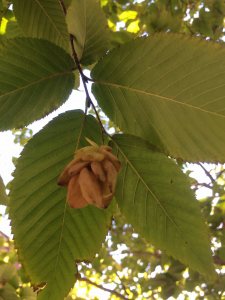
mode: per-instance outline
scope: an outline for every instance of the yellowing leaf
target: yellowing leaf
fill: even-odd
[[[133,33],[137,33],[140,29],[139,24],[139,20],[137,20],[132,22],[128,25],[127,30],[127,31]]]
[[[119,20],[122,21],[127,22],[129,20],[135,19],[137,16],[137,11],[128,10],[123,12],[119,15]]]
[[[0,24],[0,35],[1,35],[5,34],[6,28],[8,21],[8,20],[3,17]]]
[[[108,27],[111,29],[116,30],[116,25],[112,22],[110,20],[106,21],[108,22]]]

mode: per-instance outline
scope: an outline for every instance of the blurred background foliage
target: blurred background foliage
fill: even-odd
[[[209,39],[216,41],[220,41],[224,35],[224,27],[225,5],[224,0],[187,1],[188,0],[157,0],[153,1],[149,0],[140,1],[126,0],[101,0],[102,7],[107,17],[109,28],[113,31],[112,40],[116,43],[122,43],[136,36],[147,35],[157,32],[175,32],[190,35],[194,35]]]
[[[200,164],[194,167],[201,169],[205,176],[204,182],[196,180],[193,176],[193,165],[178,162],[189,177],[191,185],[197,196],[206,221],[210,229],[214,261],[218,275],[216,283],[206,282],[204,278],[146,242],[131,227],[117,209],[109,232],[100,252],[93,262],[78,263],[79,269],[79,279],[67,299],[181,299],[225,299],[225,167],[221,165],[214,165]],[[101,6],[107,18],[111,39],[111,46],[114,47],[124,43],[138,36],[145,36],[157,32],[175,32],[189,36],[197,36],[220,43],[224,43],[225,25],[225,0],[188,1],[184,0],[147,0],[143,1],[127,0],[101,0]],[[37,287],[33,289],[20,263],[18,262],[12,239],[0,232],[0,300],[12,300],[16,299],[31,300],[37,299],[35,291],[42,287]],[[23,35],[14,17],[10,1],[0,0],[0,40],[7,38]],[[15,137],[14,142],[24,146],[32,135],[32,131],[27,128],[12,131]],[[105,125],[108,129],[113,130],[113,125],[105,120]],[[102,293],[97,296],[97,291]]]

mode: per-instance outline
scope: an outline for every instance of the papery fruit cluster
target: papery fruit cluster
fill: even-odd
[[[67,200],[71,208],[82,208],[90,204],[100,208],[107,208],[113,198],[115,191],[117,176],[121,166],[120,162],[112,152],[112,148],[108,146],[104,145],[99,146],[90,140],[91,145],[80,149],[76,152],[73,160],[65,167],[58,180],[58,184],[62,186],[67,186],[68,190],[67,193]]]

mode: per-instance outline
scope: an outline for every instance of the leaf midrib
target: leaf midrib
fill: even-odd
[[[182,240],[183,235],[181,230],[178,226],[170,216],[167,212],[163,205],[162,205],[160,201],[154,193],[146,183],[144,179],[141,176],[135,167],[124,152],[123,151],[115,140],[112,141],[116,144],[116,145],[118,149],[124,158],[126,162],[126,166],[128,164],[133,171],[136,175],[138,178],[153,197],[165,214],[168,219],[175,227],[181,238]],[[190,246],[188,247],[192,249],[192,246],[191,248],[189,243],[184,245],[186,246],[184,247]],[[195,255],[197,254],[194,251]]]
[[[144,180],[140,175],[138,171],[137,171],[135,167],[123,151],[119,146],[115,140],[112,141],[116,144],[116,145],[118,149],[124,158],[126,162],[126,165],[129,165],[130,169],[131,168],[138,178],[146,188],[156,201],[163,211],[168,219],[174,226],[180,237],[184,242],[184,247],[189,248],[196,257],[201,261],[201,257],[194,251],[190,244],[191,243],[185,243],[185,239],[181,238],[185,235],[183,235],[181,230],[178,226],[169,215],[164,207],[161,203],[160,201],[154,193],[154,191],[153,193],[147,184],[146,184]]]
[[[63,72],[51,74],[52,75],[41,78],[38,80],[32,82],[26,85],[15,89],[11,91],[5,93],[1,95],[0,94],[0,99],[6,96],[12,95],[12,94],[26,89],[30,87],[40,83],[44,81],[47,81],[55,77],[59,77],[67,74],[72,74],[72,72],[70,71],[63,71]]]
[[[63,232],[66,225],[65,222],[67,207],[67,199],[65,202],[62,219],[59,242],[57,252],[56,260],[54,268],[54,273],[53,277],[56,281],[56,276],[57,272],[56,271],[60,257],[60,254],[63,237]],[[84,129],[84,125],[86,120],[86,115],[84,115],[83,118],[80,128],[80,129],[76,143],[76,145],[75,149],[77,150],[79,146],[83,129]],[[51,295],[51,290],[49,292]]]
[[[85,47],[87,40],[86,38],[87,34],[87,11],[86,4],[86,0],[84,1],[83,2],[84,17],[83,15],[84,19],[84,21],[85,27],[84,25],[83,40],[82,51],[81,55],[80,60],[82,59],[85,51]]]
[[[182,233],[180,229],[170,216],[168,214],[166,210],[163,205],[162,205],[160,201],[154,193],[146,183],[144,179],[141,176],[135,167],[123,151],[115,141],[116,140],[114,140],[120,152],[124,158],[126,162],[126,164],[128,164],[133,171],[145,187],[153,197],[161,208],[170,221],[175,227],[180,234],[182,235]]]
[[[40,8],[49,20],[55,30],[61,37],[65,42],[67,40],[57,27],[47,12],[41,4],[39,0],[35,0],[38,6],[39,4]]]
[[[196,106],[171,98],[157,94],[153,93],[154,92],[149,92],[131,87],[120,84],[110,82],[106,82],[94,79],[94,84],[104,85],[105,86],[122,89],[132,92],[142,94],[147,96],[151,96],[159,98],[159,100],[165,100],[181,106],[187,107],[188,109],[197,110],[203,113],[207,113],[207,114],[225,119],[225,115],[218,114],[218,113],[202,109],[202,108]]]
[[[115,143],[116,146],[119,151],[124,158],[126,163],[126,167],[128,164],[130,168],[131,168],[138,178],[146,188],[153,197],[158,204],[161,208],[170,222],[173,224],[179,235],[182,241],[184,241],[184,247],[189,248],[192,252],[199,260],[199,261],[203,261],[202,260],[201,256],[194,251],[190,244],[185,242],[185,239],[183,239],[183,235],[182,231],[174,221],[169,215],[164,207],[161,203],[160,201],[154,193],[154,192],[151,191],[150,187],[146,184],[144,179],[141,176],[135,167],[124,152],[123,151],[118,144],[114,139],[112,139],[113,143]]]

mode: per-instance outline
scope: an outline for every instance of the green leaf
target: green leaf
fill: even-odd
[[[224,261],[225,261],[225,248],[223,245],[220,249],[219,247],[218,253],[219,257]]]
[[[72,59],[64,50],[53,44],[47,41],[29,38],[18,38],[7,40],[0,54],[0,129],[7,129],[15,127],[21,127],[48,114],[50,112],[59,107],[68,97],[74,85],[74,76],[72,70],[74,65]]]
[[[71,5],[71,1],[73,0],[64,0],[64,2],[66,9]]]
[[[11,280],[12,278],[16,276],[17,272],[16,267],[14,265],[7,263],[9,264],[1,264],[0,267],[0,282],[7,282]]]
[[[108,48],[108,39],[107,24],[106,19],[99,5],[98,1],[94,0],[72,0],[71,5],[68,10],[66,18],[67,23],[69,32],[75,37],[75,49],[82,64],[88,65],[94,62],[106,52]]]
[[[4,35],[4,37],[9,38],[7,39],[12,38],[20,37],[24,36],[24,35],[21,29],[18,25],[18,24],[19,23],[14,20],[9,20],[6,26],[6,31]]]
[[[117,31],[115,32],[111,31],[110,34],[110,40],[112,47],[115,47],[121,45],[130,41],[134,39],[135,38],[135,34],[129,32],[124,30],[125,31]]]
[[[208,278],[213,279],[215,275],[211,255],[207,229],[200,213],[200,209],[198,203],[195,199],[193,193],[190,189],[187,178],[173,160],[168,158],[162,153],[152,150],[148,143],[138,137],[127,135],[117,135],[113,137],[119,157],[122,162],[122,169],[118,180],[116,197],[119,207],[128,220],[140,234],[156,246],[165,251],[185,264],[203,274]]]
[[[29,0],[31,1],[23,0],[13,0],[13,7],[16,18],[23,31],[27,36],[32,37],[44,39],[48,40],[67,50],[68,50],[69,46],[69,37],[68,32],[66,26],[65,17],[61,6],[60,1],[50,0]]]
[[[140,38],[116,49],[102,59],[93,69],[92,76],[94,80],[93,91],[101,108],[124,132],[141,136],[162,149],[166,153],[173,157],[189,161],[225,162],[225,141],[224,137],[225,127],[225,74],[224,70],[225,58],[225,47],[196,39],[173,34],[155,34],[148,38]]]
[[[3,181],[0,175],[0,205],[7,205],[8,203],[8,201],[6,193],[6,189]]]
[[[76,269],[75,260],[88,260],[92,259],[104,240],[111,218],[111,209],[101,210],[91,206],[81,209],[70,209],[66,203],[66,189],[57,185],[57,178],[68,162],[72,159],[76,148],[86,146],[85,136],[98,143],[101,141],[101,132],[97,121],[91,116],[87,116],[85,121],[83,111],[71,111],[58,116],[28,142],[18,160],[10,195],[10,215],[15,242],[21,260],[33,283],[39,284],[47,281],[47,286],[38,296],[38,300],[63,300],[75,282],[76,276]]]
[[[33,290],[32,288],[27,286],[28,287],[23,287],[21,291],[21,296],[22,300],[35,300],[37,299],[37,295],[36,294]]]
[[[80,75],[78,70],[75,71],[75,76],[74,89],[77,90],[79,89],[80,85]]]
[[[17,296],[16,289],[8,283],[6,283],[3,288],[4,289],[0,289],[0,300],[19,300],[19,297]]]

